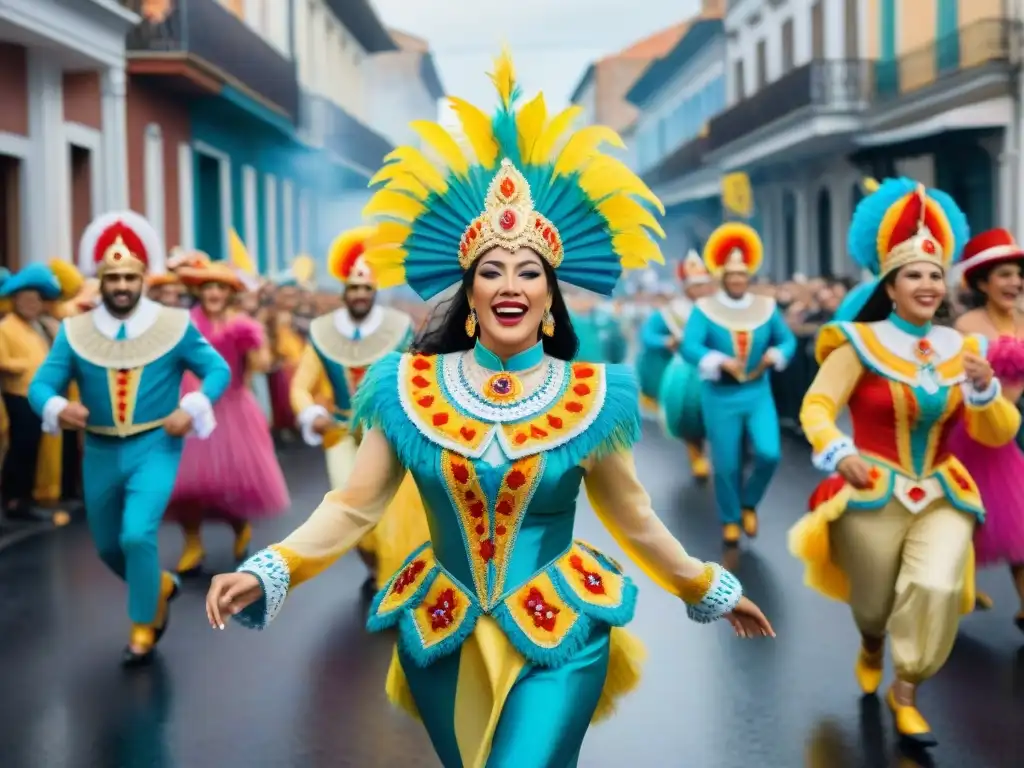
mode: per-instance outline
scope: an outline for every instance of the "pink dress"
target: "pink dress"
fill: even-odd
[[[950,436],[949,449],[961,461],[976,483],[981,493],[986,515],[985,523],[977,527],[974,538],[976,561],[979,566],[1003,563],[1024,564],[1024,455],[1016,440],[997,448],[987,447],[976,442],[967,435],[960,420]],[[997,377],[1006,385],[1018,385],[1024,382],[1024,342],[1011,337],[1001,337],[989,344],[987,356]]]
[[[277,460],[266,417],[247,383],[246,370],[246,354],[264,344],[264,332],[260,323],[239,314],[222,326],[216,328],[198,306],[191,310],[193,323],[228,363],[232,372],[231,384],[214,407],[217,425],[210,437],[203,441],[191,435],[186,441],[174,490],[166,517],[188,523],[210,518],[244,520],[277,516],[286,511],[290,504],[286,482]],[[198,389],[198,381],[188,373],[182,384],[182,395]]]

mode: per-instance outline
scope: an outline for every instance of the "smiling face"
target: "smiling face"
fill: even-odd
[[[740,299],[745,295],[749,287],[750,281],[750,276],[747,272],[735,271],[728,271],[722,275],[722,286],[728,296],[733,299]]]
[[[909,264],[899,269],[894,282],[886,287],[889,298],[894,302],[897,315],[913,324],[922,325],[931,321],[946,294],[946,286],[943,269],[926,261]]]
[[[231,289],[223,284],[216,282],[207,282],[201,286],[198,293],[201,305],[205,313],[210,316],[216,316],[222,314],[228,307],[231,295]]]
[[[1024,287],[1022,279],[1022,261],[1014,261],[998,264],[993,267],[984,278],[978,281],[977,286],[978,290],[985,295],[987,303],[1004,312],[1008,313],[1013,311]]]
[[[474,275],[469,298],[470,304],[476,311],[480,340],[489,350],[503,359],[507,359],[535,345],[538,340],[539,330],[550,296],[551,289],[540,257],[530,249],[522,248],[514,252],[501,248],[494,248],[481,256]]]
[[[351,316],[356,320],[360,320],[366,317],[369,313],[374,305],[375,291],[373,287],[367,284],[351,284],[346,286],[343,296],[344,302]]]
[[[143,275],[136,273],[108,273],[102,276],[100,283],[101,298],[108,311],[116,317],[125,317],[135,309],[142,295],[144,287]]]

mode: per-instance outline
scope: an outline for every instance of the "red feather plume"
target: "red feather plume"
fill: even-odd
[[[340,271],[343,279],[347,280],[351,274],[353,268],[358,260],[364,253],[366,249],[365,242],[359,241],[353,245],[341,260]]]

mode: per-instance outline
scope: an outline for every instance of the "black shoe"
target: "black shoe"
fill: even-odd
[[[164,622],[162,626],[155,630],[154,643],[154,647],[160,640],[164,634],[169,624],[171,612],[170,605],[178,596],[180,592],[180,585],[177,579],[172,576],[174,579],[174,587],[167,599],[167,609]]]
[[[155,645],[143,653],[137,653],[132,650],[130,646],[125,646],[122,656],[122,666],[126,668],[135,668],[145,666],[151,663],[154,657]]]

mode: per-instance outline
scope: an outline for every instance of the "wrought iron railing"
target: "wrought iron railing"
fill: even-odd
[[[989,19],[976,22],[910,52],[894,60],[878,62],[877,69],[876,97],[881,100],[887,100],[928,86],[945,76],[989,64],[1009,63],[1013,34],[1019,34],[1019,26],[1007,19]]]
[[[229,81],[235,81],[285,112],[293,121],[297,119],[299,106],[299,85],[294,61],[283,55],[241,19],[215,0],[121,0],[122,4],[142,17],[142,22],[128,33],[127,48],[131,58],[153,57],[187,56],[212,69],[214,74],[221,74]]]
[[[789,115],[802,108],[811,106],[830,111],[856,111],[864,108],[868,104],[872,79],[872,62],[857,60],[816,60],[794,70],[712,119],[710,125],[709,149],[717,149],[739,139],[760,128]]]

